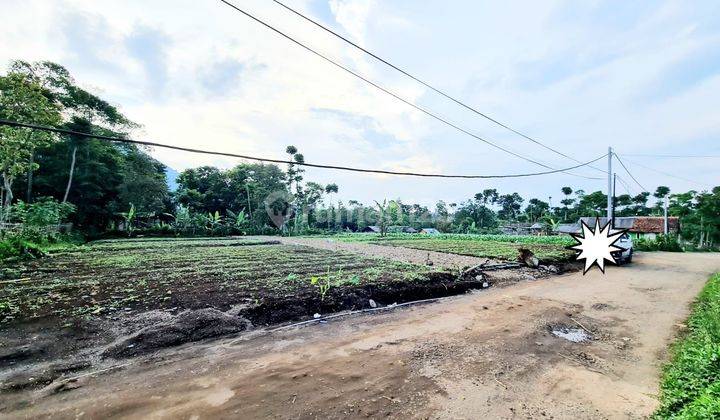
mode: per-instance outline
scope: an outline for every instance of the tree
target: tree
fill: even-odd
[[[0,76],[0,118],[19,122],[54,125],[60,121],[60,109],[45,93],[41,87],[26,76],[19,74],[11,73],[6,76]],[[0,214],[0,222],[4,221],[12,203],[13,197],[12,189],[15,178],[24,173],[32,173],[38,166],[33,157],[36,149],[51,143],[56,137],[46,132],[3,126],[0,130],[0,173],[2,173],[4,197]]]
[[[475,194],[475,199],[479,201],[484,205],[492,205],[496,203],[498,199],[499,195],[496,189],[486,189],[479,193]]]
[[[530,223],[534,223],[540,219],[544,215],[548,212],[549,208],[549,204],[543,201],[536,198],[528,200],[528,205],[525,209],[525,213],[528,217]]]
[[[583,194],[578,202],[578,213],[582,216],[602,216],[606,214],[607,206],[607,195],[600,191],[596,191],[589,194]]]
[[[382,237],[386,236],[388,225],[387,204],[387,200],[383,200],[383,203],[381,204],[377,201],[375,201],[378,211],[379,215],[378,220],[378,225],[380,232],[380,236]]]
[[[109,131],[109,135],[123,135],[126,130],[132,129],[139,126],[125,117],[117,108],[99,97],[79,87],[68,71],[63,66],[47,61],[30,63],[25,61],[17,60],[10,65],[10,73],[22,75],[38,85],[51,100],[62,108],[62,112],[69,119],[70,129],[75,128],[82,132],[92,133],[97,127]],[[85,141],[84,137],[72,136],[70,140],[72,144],[69,162],[68,176],[63,201],[66,202],[73,184],[79,143]],[[30,184],[29,190],[32,184],[30,177],[28,176]]]
[[[454,215],[454,219],[458,230],[466,234],[470,230],[470,226],[474,226],[473,230],[481,231],[484,229],[494,228],[497,224],[497,217],[494,211],[476,200],[468,200],[468,201],[461,203]]]
[[[168,210],[166,205],[169,194],[165,176],[166,166],[135,147],[131,146],[125,146],[121,172],[123,180],[118,189],[118,199],[120,203],[133,203],[139,213],[153,213],[163,210]]]
[[[656,198],[660,200],[665,198],[670,192],[670,188],[666,186],[658,186],[656,189],[655,193],[652,195]]]
[[[627,216],[631,215],[632,210],[630,207],[632,204],[632,197],[628,194],[623,194],[615,197],[615,213],[619,216]]]
[[[649,214],[650,212],[646,205],[648,201],[650,194],[649,192],[642,192],[632,198],[633,207],[633,211],[634,215],[639,216],[644,216]]]
[[[337,185],[338,184],[332,183],[325,186],[325,193],[329,195],[329,194],[334,193],[338,193],[339,189]],[[333,227],[334,229],[335,225],[336,218],[334,214],[331,216],[332,220]],[[329,203],[330,207],[330,208],[334,210],[332,202]]]
[[[575,203],[575,199],[569,197],[572,195],[573,191],[571,187],[566,186],[561,188],[562,193],[564,194],[565,198],[561,200],[561,204],[563,205],[564,209],[564,216],[563,220],[568,222],[568,213],[569,207]]]
[[[499,196],[497,203],[501,206],[501,210],[498,213],[499,217],[505,220],[517,220],[523,202],[523,198],[517,193],[508,194]]]

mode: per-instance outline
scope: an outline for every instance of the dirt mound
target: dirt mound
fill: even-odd
[[[185,311],[164,321],[144,328],[129,336],[124,337],[107,347],[102,353],[102,357],[123,358],[149,353],[156,350],[181,344],[248,330],[251,325],[249,321],[243,318],[231,316],[215,309],[206,309]]]

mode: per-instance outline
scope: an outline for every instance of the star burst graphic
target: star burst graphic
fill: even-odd
[[[585,259],[585,264],[583,274],[587,273],[594,264],[604,273],[606,260],[613,264],[617,264],[617,260],[611,253],[618,251],[623,251],[623,248],[614,245],[628,229],[620,230],[611,234],[611,224],[609,221],[602,229],[600,226],[599,218],[596,218],[594,229],[592,229],[582,220],[582,234],[571,234],[572,238],[579,243],[567,248],[575,250],[577,254],[576,259],[579,260]]]

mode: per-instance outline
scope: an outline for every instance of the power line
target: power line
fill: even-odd
[[[544,175],[562,172],[586,166],[606,157],[607,155],[600,156],[590,161],[566,168],[542,172],[517,174],[493,175],[456,175],[425,173],[406,172],[369,169],[332,165],[301,163],[292,161],[257,157],[224,152],[211,151],[164,144],[154,142],[133,140],[124,138],[93,134],[52,127],[0,119],[0,125],[25,128],[81,137],[123,143],[157,147],[195,153],[238,158],[255,161],[282,164],[288,164],[318,168],[340,170],[356,172],[406,176],[445,178],[481,179],[502,178],[514,178]]]
[[[669,177],[674,178],[688,182],[707,187],[712,187],[712,185],[700,182],[686,178],[675,175],[655,169],[644,165],[637,162],[628,160],[628,162],[643,168]]]
[[[408,77],[449,100],[478,115],[542,147],[559,155],[579,163],[580,161],[529,136],[499,121],[454,97],[440,89],[435,87],[414,75],[361,46],[349,39],[300,12],[277,0],[273,0],[275,3],[289,11],[314,25],[331,34],[368,55]],[[592,168],[603,172],[607,172],[602,169],[590,166]]]
[[[358,73],[346,67],[314,49],[306,45],[280,30],[231,3],[225,0],[219,0],[223,3],[276,33],[299,46],[331,64],[356,77],[371,85],[381,91],[435,119],[459,131],[493,147],[519,158],[545,168],[554,170],[554,168],[498,145],[463,128],[436,114],[404,98],[382,86],[370,80]],[[569,174],[589,179],[601,179],[594,177],[588,177],[576,174]]]
[[[627,182],[621,177],[622,176],[617,175],[617,180],[619,180],[627,194],[630,195],[632,194],[630,190],[631,189]]]
[[[679,155],[657,154],[633,154],[623,153],[623,156],[651,157],[662,158],[720,158],[720,155]]]
[[[642,191],[647,192],[648,192],[648,190],[642,186],[639,182],[632,174],[620,158],[616,153],[613,153],[619,162],[627,173],[636,184],[640,187]]]

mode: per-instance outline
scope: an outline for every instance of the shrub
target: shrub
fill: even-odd
[[[4,260],[15,257],[20,257],[24,256],[31,257],[39,257],[45,254],[44,253],[41,246],[37,244],[22,238],[21,236],[15,235],[7,235],[0,243],[0,260]]]
[[[680,252],[684,252],[676,235],[668,235],[660,234],[654,239],[639,238],[634,241],[634,249],[641,251],[657,251]]]
[[[688,323],[690,332],[684,339],[675,345],[671,362],[665,366],[661,387],[661,405],[654,417],[660,419],[668,418],[695,419],[720,417],[720,273],[712,276],[698,299]]]

